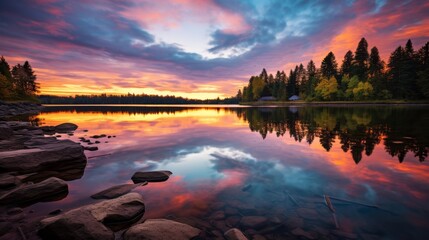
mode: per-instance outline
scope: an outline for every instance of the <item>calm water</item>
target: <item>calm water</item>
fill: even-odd
[[[99,152],[86,152],[89,159],[84,173],[77,173],[75,178],[81,178],[69,182],[70,194],[61,201],[37,204],[29,208],[42,215],[59,208],[65,210],[91,202],[90,195],[113,185],[131,183],[130,179],[134,172],[141,170],[171,170],[173,174],[167,182],[150,184],[135,190],[144,195],[146,206],[145,218],[166,217],[173,218],[196,217],[205,221],[216,229],[222,229],[227,224],[237,226],[246,232],[245,227],[236,224],[245,215],[268,217],[269,224],[256,230],[268,238],[285,238],[289,236],[292,228],[296,225],[316,236],[330,235],[335,227],[331,213],[325,204],[323,194],[352,202],[332,199],[341,231],[356,234],[361,239],[426,239],[429,232],[429,168],[428,164],[429,134],[429,112],[427,106],[328,107],[250,108],[207,106],[203,107],[167,106],[159,107],[117,106],[53,106],[45,109],[36,119],[42,125],[54,125],[65,122],[77,123],[79,127],[74,136],[62,135],[62,139],[74,139],[99,134],[105,134],[117,137],[99,139]],[[225,214],[226,221],[214,216],[220,211]],[[249,235],[257,232],[246,230]]]

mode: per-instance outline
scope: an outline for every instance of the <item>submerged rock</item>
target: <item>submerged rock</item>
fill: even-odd
[[[64,123],[60,124],[56,126],[55,127],[55,131],[58,133],[67,133],[73,131],[74,131],[79,127],[75,124],[71,123]]]
[[[66,182],[60,179],[52,177],[39,183],[33,184],[26,184],[16,188],[6,193],[0,197],[0,204],[6,204],[23,205],[30,204],[42,201],[47,201],[64,197],[68,194],[68,187]]]
[[[144,183],[134,184],[125,184],[114,186],[97,193],[91,196],[92,198],[97,199],[111,199],[116,198],[130,192],[132,190],[137,187],[147,185],[147,182],[142,182]]]
[[[142,239],[161,240],[167,239],[184,240],[189,240],[196,237],[200,234],[200,230],[189,225],[165,219],[148,219],[143,223],[133,226],[126,231],[124,235],[124,240],[138,240]]]
[[[170,171],[150,171],[148,172],[138,172],[134,173],[134,174],[131,179],[132,179],[134,183],[149,182],[162,182],[168,180],[169,176],[173,173]]]
[[[292,234],[299,237],[303,237],[307,239],[316,239],[316,237],[312,234],[308,232],[307,232],[300,228],[297,228],[291,231]]]
[[[91,205],[84,206],[50,218],[42,219],[39,234],[43,239],[115,239],[113,231],[117,231],[128,227],[139,220],[143,215],[145,211],[145,206],[141,195],[137,193],[130,193],[112,200],[107,200]]]
[[[236,228],[232,228],[225,232],[224,235],[227,240],[248,240],[248,239],[240,230]]]
[[[267,224],[268,220],[266,217],[260,216],[244,216],[241,220],[240,222],[244,227],[259,228]]]

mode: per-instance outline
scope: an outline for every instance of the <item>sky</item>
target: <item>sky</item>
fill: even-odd
[[[339,64],[348,50],[355,51],[358,41],[365,36],[370,47],[377,46],[383,59],[387,62],[390,53],[400,45],[404,45],[408,39],[412,40],[416,50],[429,40],[429,1],[420,0],[400,1],[385,0],[361,1],[348,0],[304,1],[274,0],[167,0],[160,1],[144,0],[23,0],[18,1],[0,0],[0,55],[4,56],[11,66],[28,60],[36,72],[41,88],[41,94],[64,95],[108,93],[113,94],[139,93],[180,96],[201,99],[233,96],[237,90],[247,84],[249,77],[260,73],[263,68],[274,74],[278,69],[287,72],[297,64],[306,64],[311,58],[319,66],[322,59],[332,50]]]

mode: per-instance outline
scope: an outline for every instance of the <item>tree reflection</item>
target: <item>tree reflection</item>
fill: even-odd
[[[263,139],[274,132],[277,137],[283,136],[288,133],[290,137],[299,142],[305,140],[308,144],[312,144],[315,138],[319,138],[320,144],[326,151],[330,151],[335,141],[339,141],[341,148],[344,152],[350,152],[354,161],[357,165],[362,159],[363,154],[370,156],[373,152],[376,145],[383,143],[386,151],[393,157],[397,157],[399,162],[403,162],[408,152],[412,153],[421,163],[428,157],[429,139],[429,126],[425,123],[429,118],[429,113],[422,107],[389,107],[384,107],[311,107],[289,108],[250,108],[236,109],[238,117],[248,122],[250,130],[254,132],[259,132]]]

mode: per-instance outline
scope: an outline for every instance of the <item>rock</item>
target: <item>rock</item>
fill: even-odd
[[[307,208],[300,208],[296,210],[299,216],[305,219],[313,220],[317,220],[319,216],[318,215],[317,211],[313,209]]]
[[[49,219],[42,220],[42,227],[38,232],[42,239],[82,239],[95,240],[102,239],[111,240],[115,239],[113,232],[100,222],[95,219],[92,214],[88,211],[70,211],[67,216],[48,223],[44,221]]]
[[[240,221],[241,217],[239,216],[232,216],[228,217],[225,221],[227,226],[232,227],[233,227],[237,226]]]
[[[252,238],[252,240],[265,240],[267,239],[263,236],[258,234],[256,236],[255,234]]]
[[[3,174],[1,175],[0,176],[0,189],[5,189],[17,186],[19,184],[19,180],[14,176],[7,174]]]
[[[13,130],[8,126],[4,124],[1,124],[0,127],[0,140],[3,139],[9,139],[13,134]]]
[[[352,233],[345,232],[338,230],[332,230],[331,233],[339,237],[349,239],[356,239],[358,238],[356,234]]]
[[[227,240],[248,240],[248,239],[240,230],[236,228],[232,228],[225,232],[224,235]]]
[[[196,237],[200,234],[200,230],[189,225],[165,219],[148,219],[143,223],[133,226],[127,230],[124,234],[124,240],[138,240],[142,239],[161,240],[171,239],[180,240],[189,240]]]
[[[312,233],[307,232],[300,228],[293,229],[291,233],[296,236],[300,237],[304,237],[308,239],[316,239],[316,237],[311,234]]]
[[[266,217],[260,216],[244,216],[239,223],[245,227],[255,228],[259,228],[266,224],[268,220]]]
[[[149,182],[160,182],[168,180],[169,176],[173,173],[169,171],[151,171],[149,172],[138,172],[134,173],[134,174],[131,179],[132,179],[134,183]]]
[[[60,124],[56,126],[55,127],[55,131],[58,133],[67,133],[73,131],[74,131],[79,127],[75,124],[71,123],[64,123]]]
[[[61,209],[57,209],[48,213],[50,215],[57,215],[61,213],[63,211]]]
[[[0,204],[4,204],[25,205],[34,203],[42,201],[47,201],[51,200],[65,197],[68,193],[68,187],[66,182],[60,179],[53,177],[39,183],[22,185],[0,196]]]
[[[117,198],[100,202],[94,204],[81,207],[56,216],[41,220],[41,227],[38,234],[44,239],[115,239],[113,231],[118,231],[128,227],[139,220],[143,215],[145,210],[145,206],[141,195],[137,193],[130,193]]]
[[[64,140],[37,146],[37,148],[13,150],[0,152],[0,172],[10,172],[15,171],[21,173],[26,173],[35,172],[48,169],[56,169],[60,168],[62,169],[75,168],[76,165],[82,166],[80,165],[86,166],[86,156],[84,155],[82,146],[69,140]]]
[[[43,134],[51,135],[55,134],[56,130],[54,126],[41,126],[40,129],[45,133]]]
[[[123,195],[128,193],[135,188],[141,186],[147,185],[147,182],[142,182],[144,183],[134,184],[125,184],[114,186],[97,193],[91,196],[92,198],[97,199],[112,199]]]
[[[225,214],[230,215],[237,215],[239,213],[237,209],[230,207],[225,207]]]
[[[14,207],[16,208],[12,208],[7,211],[7,214],[10,215],[14,215],[19,214],[23,212],[23,209],[18,207]]]
[[[96,141],[93,143],[98,144],[100,143],[100,141]]]
[[[98,147],[94,146],[95,147],[90,146],[92,147],[88,146],[86,146],[85,145],[84,150],[93,151],[97,151],[98,149]]]
[[[304,220],[302,218],[298,217],[293,217],[293,216],[291,217],[287,217],[284,225],[288,228],[291,229],[300,228],[304,226]]]
[[[95,139],[107,137],[106,136],[105,134],[100,134],[102,135],[94,135],[89,137],[91,138],[95,138]]]
[[[225,218],[225,213],[222,211],[217,211],[213,213],[210,217],[212,219],[217,220],[221,220]]]

